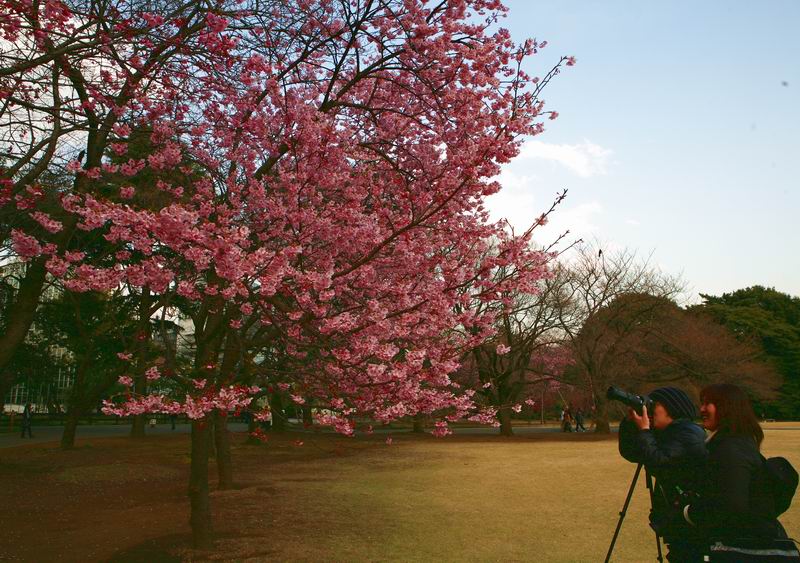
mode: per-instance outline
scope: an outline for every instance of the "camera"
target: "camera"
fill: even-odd
[[[621,402],[625,405],[633,409],[641,416],[643,412],[643,406],[647,407],[648,411],[652,414],[653,408],[653,401],[646,395],[637,395],[623,390],[615,386],[610,386],[607,391],[606,395],[607,399]]]

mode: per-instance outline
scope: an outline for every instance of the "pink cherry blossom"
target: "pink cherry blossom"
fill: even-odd
[[[28,235],[17,229],[13,229],[11,233],[12,243],[13,249],[21,258],[26,259],[32,258],[41,254],[42,252],[42,246],[35,238]]]
[[[448,427],[447,423],[443,421],[437,421],[434,425],[434,429],[432,432],[433,436],[442,437],[453,433]]]
[[[35,220],[50,233],[56,233],[60,231],[63,226],[61,222],[54,220],[48,215],[42,212],[35,212],[30,215]]]

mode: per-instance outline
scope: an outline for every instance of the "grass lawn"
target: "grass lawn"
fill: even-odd
[[[51,561],[176,561],[180,560],[373,561],[489,561],[602,562],[635,467],[618,457],[615,439],[598,439],[591,435],[538,434],[521,437],[469,436],[440,439],[399,434],[389,446],[382,437],[354,440],[332,436],[286,435],[273,438],[266,446],[246,446],[238,435],[233,450],[238,489],[211,493],[218,540],[215,551],[200,553],[188,549],[188,504],[185,495],[188,466],[188,437],[154,437],[137,443],[114,437],[81,442],[76,450],[62,453],[52,445],[36,445],[0,450],[0,529],[3,533],[0,560]],[[642,477],[617,544],[615,561],[655,561],[655,539],[646,524],[649,504]],[[780,430],[781,424],[767,424],[764,454],[785,456],[800,468],[800,430]],[[800,502],[781,518],[791,536],[800,537]]]

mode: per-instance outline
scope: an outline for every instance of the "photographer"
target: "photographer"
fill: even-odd
[[[796,550],[787,540],[786,532],[778,520],[774,494],[771,490],[760,449],[764,436],[749,398],[743,389],[731,384],[714,384],[701,391],[701,414],[704,426],[710,433],[707,442],[709,457],[708,483],[702,495],[683,509],[684,518],[708,539],[708,543],[721,542],[729,551],[730,561],[772,561],[777,552],[785,553],[780,561],[797,561]],[[727,560],[719,555],[711,560]],[[794,556],[790,557],[789,551],[794,551]]]
[[[653,413],[648,413],[646,404],[642,406],[642,416],[630,408],[628,418],[622,421],[619,432],[619,452],[628,461],[643,464],[655,479],[652,498],[651,526],[669,547],[668,561],[685,563],[702,560],[703,544],[701,536],[683,520],[682,509],[686,497],[699,490],[702,484],[707,457],[704,431],[692,421],[696,412],[695,406],[684,391],[671,387],[662,387],[648,394],[653,404]]]

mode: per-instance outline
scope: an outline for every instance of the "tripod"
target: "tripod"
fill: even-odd
[[[605,559],[605,563],[609,563],[616,541],[633,494],[634,488],[642,468],[643,464],[639,463],[636,469],[635,473],[628,491],[626,499],[618,522],[610,545]],[[653,489],[652,476],[645,467],[646,483],[649,492],[652,508],[653,494]],[[658,554],[657,559],[660,563],[663,563],[660,537],[656,531],[657,550]]]

